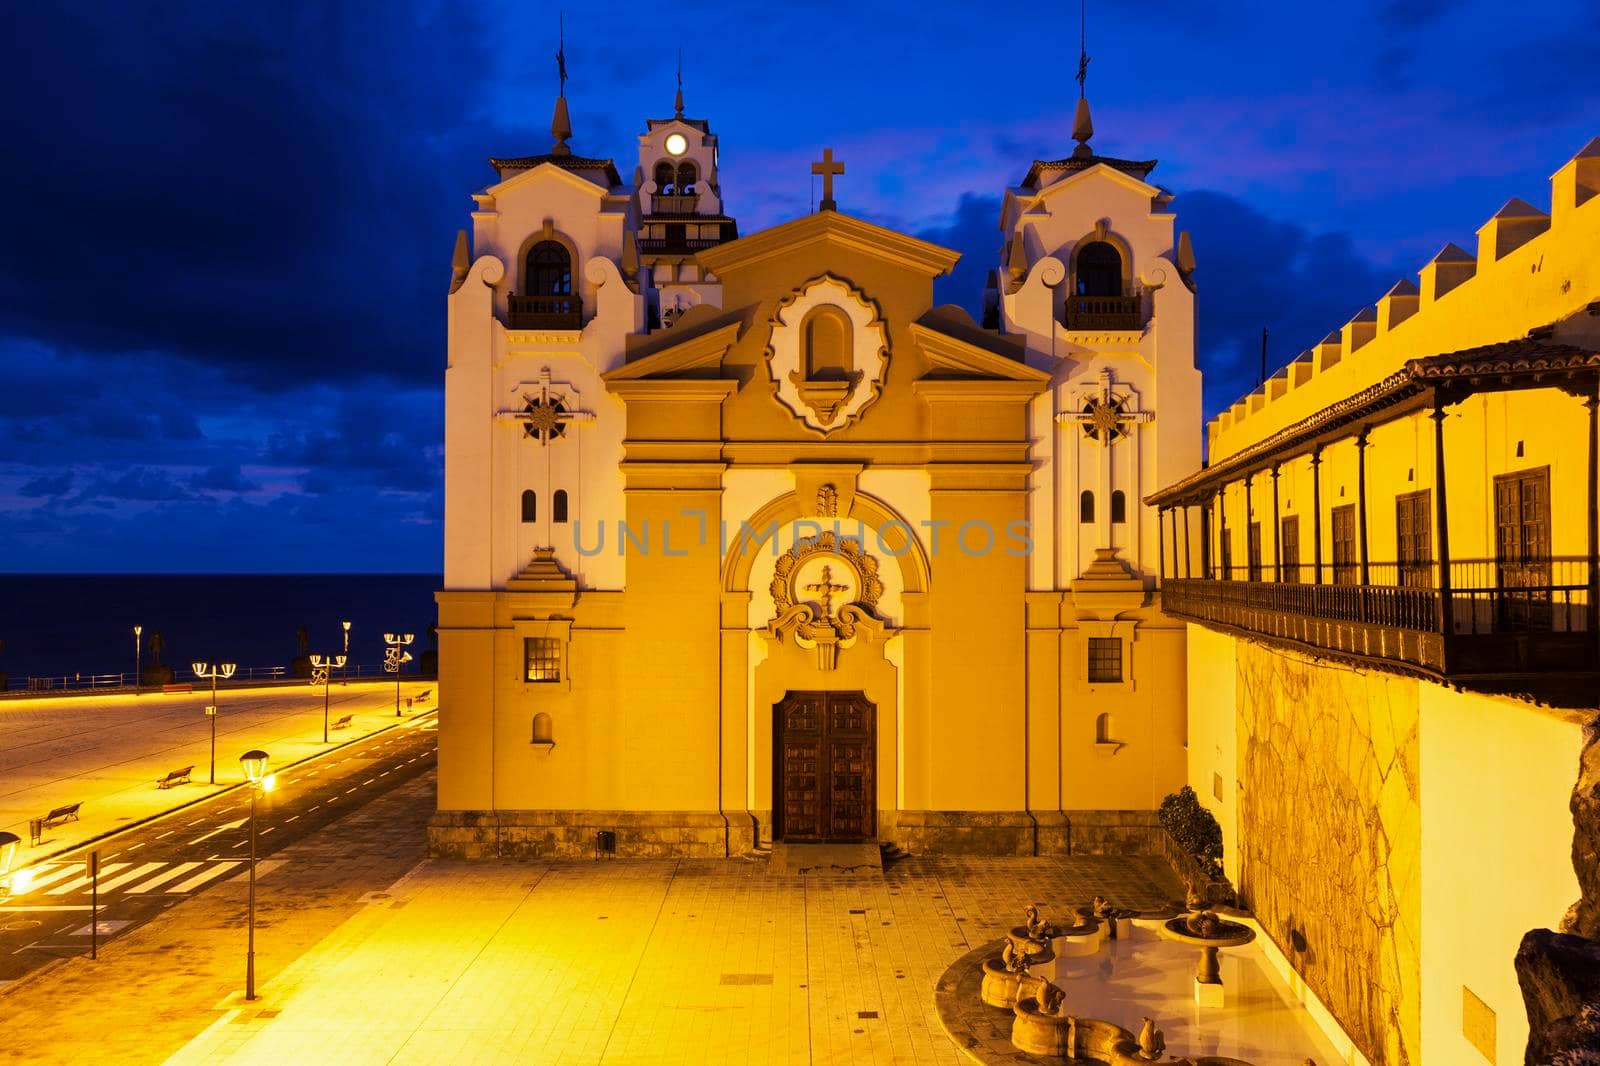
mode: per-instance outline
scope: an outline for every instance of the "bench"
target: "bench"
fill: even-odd
[[[335,730],[343,729],[351,725],[353,716],[347,714],[335,721],[331,728]]]
[[[192,683],[170,683],[161,685],[161,689],[163,693],[188,693],[192,692],[194,687]]]
[[[190,777],[193,770],[193,765],[172,770],[156,782],[156,786],[160,789],[166,789],[178,784],[190,783]]]
[[[50,827],[70,821],[79,819],[79,809],[82,801],[52,809],[42,820],[43,827]]]
[[[427,689],[422,691],[414,697],[417,702],[425,702],[431,695],[431,689]]]

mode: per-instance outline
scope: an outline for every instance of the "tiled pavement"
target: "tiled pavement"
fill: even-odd
[[[1101,892],[1137,908],[1169,900],[1181,891],[1162,868],[1140,859],[909,859],[883,874],[770,876],[761,861],[482,863],[421,862],[423,824],[431,806],[431,774],[278,855],[285,863],[260,883],[259,1002],[242,1002],[244,880],[235,876],[109,945],[98,964],[77,958],[0,993],[0,1062],[196,1063],[695,1063],[960,1063],[934,1015],[932,989],[949,962],[1015,923],[1029,901],[1056,912]]]

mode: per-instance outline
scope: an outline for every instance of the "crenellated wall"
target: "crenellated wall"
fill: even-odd
[[[1387,293],[1207,424],[1208,453],[1213,463],[1383,379],[1411,359],[1514,339],[1585,310],[1600,287],[1600,138],[1596,138],[1552,176],[1549,214],[1514,197],[1479,229],[1475,253],[1450,243],[1420,269],[1418,283],[1401,279]]]

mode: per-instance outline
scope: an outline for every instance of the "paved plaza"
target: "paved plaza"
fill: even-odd
[[[24,840],[19,866],[232,787],[243,780],[238,755],[255,746],[270,751],[274,767],[284,767],[328,749],[323,742],[324,689],[302,684],[221,689],[216,724],[216,786],[208,785],[211,751],[211,720],[203,713],[212,693],[198,685],[190,693],[111,693],[80,696],[0,699],[0,726],[6,741],[0,748],[0,826]],[[345,744],[396,724],[394,682],[335,682],[327,693],[330,725],[349,714],[349,725],[329,732],[330,744]],[[63,805],[82,803],[78,818],[47,829],[39,848],[28,848],[29,822]],[[432,681],[407,681],[401,684],[401,705],[408,717],[435,705]],[[159,789],[156,782],[171,770],[193,765],[190,783]]]
[[[428,773],[273,857],[278,863],[260,884],[257,1003],[241,1001],[245,880],[235,875],[105,946],[98,962],[73,957],[0,991],[0,1012],[8,1019],[0,1062],[195,1063],[746,1063],[958,1063],[964,1061],[938,1025],[931,993],[943,969],[973,947],[1000,935],[1030,901],[1076,901],[1104,892],[1133,906],[1156,906],[1182,893],[1163,866],[1144,859],[909,859],[880,874],[777,875],[762,860],[627,861],[465,864],[424,860],[422,830],[432,805],[433,776]]]

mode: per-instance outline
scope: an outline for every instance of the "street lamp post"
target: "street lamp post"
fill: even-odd
[[[328,724],[330,695],[329,694],[331,669],[342,668],[346,662],[346,656],[311,655],[311,660],[313,669],[311,680],[312,685],[320,683],[324,685],[325,695],[324,720],[324,744],[329,742],[329,731]]]
[[[343,620],[341,624],[343,632],[343,646],[344,658],[348,661],[351,624],[350,620]]]
[[[135,637],[136,653],[135,689],[137,693],[142,687],[142,625],[135,625],[132,630]]]
[[[215,762],[217,703],[217,678],[231,678],[236,670],[236,664],[230,663],[209,664],[201,660],[190,663],[196,678],[204,679],[209,678],[212,683],[212,701],[206,712],[211,721],[211,738],[210,783],[215,785]]]
[[[396,675],[396,716],[401,718],[400,697],[401,671],[403,664],[412,660],[411,654],[404,649],[414,641],[414,633],[384,633],[386,648],[384,669]]]
[[[247,970],[246,1001],[256,1000],[254,981],[254,933],[256,878],[256,846],[257,834],[256,825],[257,803],[259,796],[272,791],[275,783],[274,777],[266,773],[269,757],[268,753],[259,749],[253,749],[243,754],[240,760],[251,789],[249,880]]]

